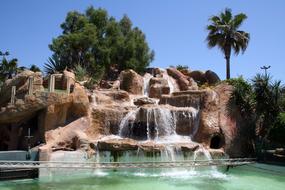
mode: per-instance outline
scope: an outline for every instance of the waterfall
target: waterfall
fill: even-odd
[[[96,95],[94,91],[91,96],[92,101],[92,105],[91,103],[92,107],[94,107],[98,105],[96,99]]]
[[[175,91],[177,91],[178,88],[179,90],[177,83],[176,85],[176,80],[172,78],[172,77],[168,75],[167,71],[164,69],[160,69],[162,72],[163,78],[167,80],[169,88],[170,88],[170,94]]]
[[[128,113],[121,121],[119,125],[119,133],[118,133],[121,137],[125,136],[125,130],[129,130],[128,128],[130,123],[132,126],[133,122],[129,123],[129,122],[132,118],[132,121],[134,121],[136,117],[138,110],[139,112],[139,107],[138,109],[133,110]]]
[[[192,120],[192,125],[193,127],[191,135],[191,138],[193,138],[196,134],[198,131],[200,123],[200,114],[199,107],[198,109],[194,109],[192,113],[191,111],[192,116],[191,114],[192,119],[191,122]]]
[[[212,157],[209,151],[210,150],[208,150],[202,146],[201,145],[199,149],[195,151],[196,155],[198,153],[202,153],[205,159],[209,161],[213,160],[212,159]],[[211,166],[211,168],[213,172],[217,172],[217,167],[215,166]]]
[[[143,95],[148,97],[149,95],[149,82],[150,80],[153,76],[148,73],[146,73],[143,78],[144,85],[143,88]]]
[[[119,135],[123,137],[133,137],[133,131],[132,131],[136,126],[138,129],[141,136],[145,131],[146,135],[146,139],[149,140],[154,140],[159,141],[161,137],[166,136],[175,135],[176,133],[176,123],[175,114],[173,114],[170,110],[166,108],[156,107],[149,107],[145,108],[139,108],[128,113],[121,121],[119,127]],[[143,130],[145,129],[146,131]]]

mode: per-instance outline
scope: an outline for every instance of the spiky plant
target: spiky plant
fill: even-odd
[[[66,63],[60,61],[56,56],[53,56],[48,58],[47,63],[44,64],[44,69],[45,73],[50,74],[57,73],[55,72],[60,72],[67,68],[67,64],[64,64]]]

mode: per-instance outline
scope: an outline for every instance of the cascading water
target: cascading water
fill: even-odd
[[[200,96],[193,94],[193,96],[187,96],[185,102],[187,102],[188,107],[175,107],[168,105],[161,105],[157,104],[149,105],[144,105],[128,112],[121,120],[118,126],[118,134],[113,139],[132,139],[139,144],[140,144],[136,150],[120,150],[116,152],[112,150],[108,151],[105,150],[97,154],[97,162],[132,162],[141,161],[145,162],[156,161],[169,161],[198,160],[202,158],[210,161],[212,158],[208,150],[201,145],[198,145],[198,149],[191,149],[187,152],[181,148],[181,144],[191,145],[198,144],[192,141],[199,128],[200,115]],[[171,93],[179,90],[178,86],[173,78],[164,70],[162,70],[161,76],[167,80]],[[149,95],[149,86],[150,80],[153,76],[147,73],[143,77],[144,86],[143,87],[143,95],[148,98]],[[156,146],[160,148],[147,149],[143,146],[144,142],[148,147]],[[94,93],[92,94],[93,104],[96,103],[96,98]],[[138,95],[131,95],[131,102],[138,97]],[[181,133],[179,130],[186,131],[190,131],[186,135]],[[189,172],[189,169],[180,169],[178,171]],[[171,169],[172,172],[177,171],[177,169]],[[211,169],[216,171],[215,166]],[[132,102],[131,106],[135,106]],[[193,172],[193,167],[190,171]]]
[[[128,113],[122,120],[119,126],[119,135],[123,137],[128,137],[133,138],[134,132],[133,132],[135,125],[142,131],[142,133],[146,132],[146,140],[153,140],[158,141],[162,139],[160,138],[167,137],[177,134],[176,133],[176,124],[175,113],[173,114],[169,109],[157,107],[151,107],[147,108],[139,108]],[[141,130],[143,129],[144,127],[146,131]]]
[[[144,85],[143,88],[143,95],[148,97],[149,95],[149,82],[150,80],[153,76],[148,73],[146,73],[143,78]]]
[[[97,106],[97,102],[95,92],[93,92],[91,96],[92,102],[92,107]]]
[[[169,88],[170,88],[170,94],[173,92],[178,90],[179,89],[177,84],[176,83],[175,79],[174,79],[170,76],[168,74],[166,70],[162,69],[160,69],[162,72],[162,77],[167,80]]]

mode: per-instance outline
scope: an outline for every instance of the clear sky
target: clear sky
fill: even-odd
[[[285,60],[285,0],[228,0],[24,0],[1,0],[0,5],[0,50],[4,51],[6,50],[10,51],[12,57],[18,58],[20,66],[28,66],[35,64],[42,67],[51,53],[48,47],[52,39],[61,33],[60,25],[64,20],[67,12],[73,10],[84,11],[88,6],[101,7],[107,10],[109,14],[120,20],[124,13],[130,17],[134,25],[139,27],[146,35],[150,48],[154,50],[156,54],[151,66],[160,67],[166,67],[170,65],[188,65],[191,70],[206,70],[210,69],[216,72],[223,80],[225,77],[225,62],[224,57],[218,49],[208,49],[205,40],[207,33],[205,28],[208,22],[209,17],[220,12],[226,7],[231,8],[234,14],[242,12],[247,14],[248,18],[241,29],[251,33],[251,40],[247,51],[242,55],[232,57],[232,77],[242,75],[246,78],[250,78],[260,71],[260,66],[267,65],[271,65],[270,73],[277,79],[285,80],[285,72],[284,68]]]

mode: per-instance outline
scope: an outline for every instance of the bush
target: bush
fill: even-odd
[[[274,143],[277,144],[285,146],[285,112],[283,112],[279,114],[276,121],[273,126],[270,130],[268,137],[269,140]]]
[[[74,71],[75,75],[77,81],[82,81],[86,80],[87,76],[87,70],[83,67],[81,65],[77,65],[76,64],[75,69]]]
[[[177,64],[176,69],[180,71],[183,70],[188,70],[190,68],[186,65],[178,65]]]

